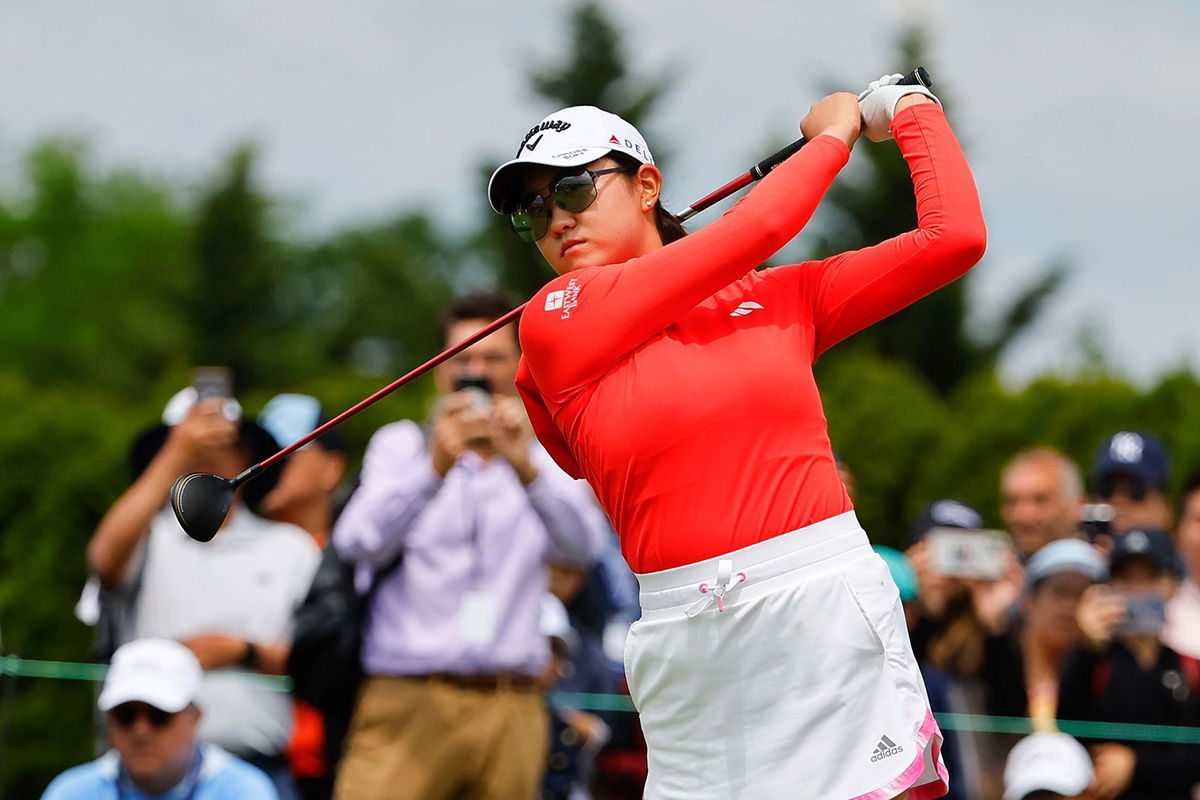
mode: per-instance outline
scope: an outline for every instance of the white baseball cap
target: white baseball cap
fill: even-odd
[[[201,666],[194,654],[180,642],[156,638],[146,638],[130,642],[118,648],[114,654],[98,703],[99,710],[106,712],[126,702],[140,701],[170,713],[181,711],[196,700],[203,678]]]
[[[1094,775],[1091,759],[1083,746],[1069,735],[1055,732],[1037,732],[1023,739],[1015,745],[1009,754],[1004,773],[1005,789],[1002,800],[1019,800],[1036,791],[1049,791],[1069,797],[1081,794],[1092,782]]]
[[[645,164],[654,164],[653,157],[644,139],[635,127],[620,117],[593,106],[572,106],[553,113],[525,133],[517,149],[516,157],[497,168],[489,181],[488,194],[490,205],[499,213],[506,213],[503,202],[511,190],[511,182],[518,172],[518,167],[529,165],[568,167],[586,164],[614,151],[622,152]]]

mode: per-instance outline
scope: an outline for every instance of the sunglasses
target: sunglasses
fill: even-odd
[[[621,166],[599,170],[584,170],[578,174],[561,176],[542,190],[549,188],[549,200],[559,207],[573,214],[580,213],[589,207],[597,198],[596,178],[607,174],[636,171],[634,166]],[[542,192],[536,192],[519,199],[510,215],[511,227],[521,240],[532,243],[540,240],[548,232],[552,209]]]
[[[138,718],[144,715],[152,727],[161,728],[168,724],[175,715],[171,713],[147,704],[130,702],[115,706],[110,712],[115,722],[122,727],[131,727],[137,722]]]

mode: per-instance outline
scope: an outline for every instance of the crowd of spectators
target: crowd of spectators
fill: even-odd
[[[534,437],[513,386],[520,346],[513,325],[474,344],[435,370],[436,395],[427,418],[394,422],[373,434],[358,475],[348,476],[346,447],[335,431],[324,434],[245,487],[218,535],[205,545],[186,538],[165,502],[175,476],[194,470],[233,476],[326,421],[318,399],[293,393],[274,397],[252,421],[229,396],[207,397],[200,386],[182,390],[131,448],[132,483],[100,522],[89,545],[93,609],[82,614],[97,624],[98,657],[112,664],[98,702],[98,760],[66,771],[46,790],[45,798],[124,797],[354,798],[516,798],[570,800],[640,798],[647,764],[635,714],[614,708],[598,711],[575,699],[623,693],[623,634],[638,615],[636,582],[620,556],[614,534],[587,487],[563,474]],[[944,726],[952,797],[991,800],[1086,797],[1090,800],[1188,800],[1200,787],[1200,745],[1123,739],[1106,724],[1200,725],[1200,475],[1173,501],[1168,453],[1152,434],[1126,430],[1102,441],[1086,480],[1078,465],[1057,450],[1036,446],[1013,455],[998,476],[1002,530],[987,530],[980,511],[949,497],[933,501],[914,521],[906,548],[877,548],[894,576],[935,712],[1029,719],[1029,737],[961,724]],[[291,698],[253,673],[287,676],[298,609],[311,599],[319,566],[343,574],[362,600],[360,681],[343,708]],[[442,331],[446,346],[461,342],[513,307],[506,296],[479,292],[460,297],[445,312]],[[853,494],[852,465],[841,464],[843,479]]]
[[[1170,497],[1169,455],[1155,436],[1139,431],[1117,431],[1101,443],[1086,483],[1078,467],[1062,453],[1042,446],[1015,454],[1002,471],[999,484],[1004,531],[985,530],[980,512],[950,498],[936,501],[919,517],[904,559],[887,559],[899,583],[915,586],[904,598],[911,637],[936,711],[1029,720],[1035,734],[1025,739],[966,724],[947,732],[946,753],[953,777],[950,796],[961,798],[1035,798],[1086,797],[1095,800],[1189,800],[1200,790],[1200,747],[1161,737],[1128,741],[1112,724],[1200,726],[1200,606],[1195,577],[1200,566],[1200,475],[1187,482],[1176,513]]]

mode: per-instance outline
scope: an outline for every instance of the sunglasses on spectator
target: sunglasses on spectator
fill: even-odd
[[[131,727],[137,722],[138,718],[144,715],[152,727],[161,728],[168,724],[175,715],[146,703],[130,702],[115,706],[110,712],[114,721],[121,727]]]
[[[597,198],[596,178],[608,174],[635,171],[635,167],[629,165],[598,170],[584,170],[577,174],[561,176],[538,192],[531,193],[519,199],[510,215],[512,230],[524,241],[533,243],[544,237],[548,230],[552,209],[543,193],[548,188],[550,202],[575,215],[588,208]]]

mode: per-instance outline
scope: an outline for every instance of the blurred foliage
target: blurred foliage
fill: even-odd
[[[988,332],[982,332],[970,317],[969,298],[972,278],[984,264],[958,280],[895,315],[852,337],[849,350],[864,350],[910,363],[938,392],[946,394],[975,373],[992,370],[1005,350],[1034,322],[1047,301],[1061,285],[1068,271],[1064,262],[1052,262],[1028,285],[1020,288]],[[829,189],[822,205],[823,230],[811,242],[804,261],[868,247],[917,227],[912,182],[908,167],[895,145],[872,143],[863,138],[855,149],[851,168]],[[942,85],[936,65],[930,64],[927,42],[921,28],[910,28],[900,36],[896,65],[929,65],[938,97],[948,109],[953,109],[952,87]],[[842,81],[840,87],[857,85],[855,81]]]
[[[651,114],[672,82],[670,74],[649,78],[629,74],[621,30],[597,2],[583,2],[573,7],[569,14],[570,45],[557,49],[565,54],[561,61],[538,64],[528,72],[530,83],[540,99],[546,101],[547,111],[578,105],[595,105],[624,118],[645,134]],[[488,267],[501,285],[524,297],[533,295],[553,274],[535,247],[518,239],[512,232],[507,217],[495,214],[481,194],[484,222],[472,239],[472,252]],[[485,185],[495,165],[515,156],[511,153],[487,160],[479,169],[481,184]],[[670,157],[668,148],[655,145],[655,162],[660,166]]]
[[[536,251],[511,235],[503,218],[482,209],[478,232],[458,240],[418,213],[405,214],[304,241],[288,231],[282,204],[257,184],[255,147],[238,146],[195,188],[133,169],[100,170],[83,142],[51,138],[32,148],[0,190],[0,354],[0,454],[7,478],[0,485],[0,633],[3,651],[41,659],[85,660],[91,653],[91,634],[71,612],[85,579],[84,548],[97,521],[127,484],[126,451],[135,434],[156,421],[167,398],[190,381],[190,369],[200,363],[230,364],[246,412],[254,415],[276,391],[300,391],[317,395],[331,414],[348,407],[440,349],[437,318],[448,297],[472,283],[493,281],[527,296],[550,276]],[[1000,386],[991,367],[1007,342],[1024,328],[1057,283],[1053,269],[1020,296],[989,338],[972,334],[964,280],[835,349],[819,365],[825,406],[835,447],[857,477],[859,513],[875,540],[899,545],[916,510],[937,497],[952,496],[973,504],[997,525],[996,477],[1004,459],[1035,442],[1059,446],[1086,466],[1102,436],[1120,427],[1140,426],[1161,436],[1174,454],[1177,479],[1200,463],[1200,385],[1192,374],[1171,375],[1144,392],[1104,373],[1102,352],[1080,376],[1042,379],[1016,391]],[[92,687],[69,682],[4,679],[0,692],[0,797],[37,797],[55,772],[90,757]],[[628,74],[619,31],[597,3],[574,8],[566,60],[534,69],[532,85],[552,105],[594,102],[644,125],[669,81]],[[856,159],[867,165],[835,186],[829,198],[832,221],[814,249],[829,252],[872,242],[913,226],[911,183],[895,148],[862,146]],[[352,459],[359,458],[372,431],[393,419],[424,416],[432,388],[426,379],[375,405],[343,426]],[[920,50],[910,50],[902,63],[919,62]]]

